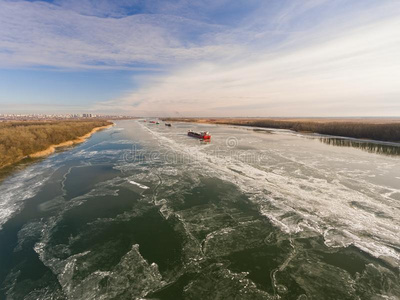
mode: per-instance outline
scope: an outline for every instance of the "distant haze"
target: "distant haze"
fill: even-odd
[[[145,116],[280,116],[319,117],[336,116],[400,116],[400,2],[389,0],[268,0],[205,0],[201,1],[169,0],[66,0],[42,1],[2,0],[0,4],[0,113],[76,113],[83,112]]]

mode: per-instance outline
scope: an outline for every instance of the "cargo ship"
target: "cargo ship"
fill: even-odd
[[[204,140],[210,140],[211,138],[211,137],[210,133],[205,131],[201,132],[195,132],[191,130],[188,131],[188,136],[195,137],[193,138],[198,138]]]

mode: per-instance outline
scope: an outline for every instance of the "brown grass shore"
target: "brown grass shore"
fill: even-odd
[[[20,122],[4,122],[0,123],[0,169],[11,166],[27,158],[37,158],[46,156],[55,152],[57,148],[72,146],[83,142],[97,131],[113,126],[113,123],[105,120],[84,121],[80,120],[78,121],[50,121]]]
[[[97,127],[93,129],[88,133],[82,136],[72,140],[64,142],[54,145],[50,145],[47,149],[28,155],[29,158],[37,158],[47,156],[55,152],[56,149],[59,148],[72,146],[83,142],[96,132],[100,130],[108,128],[113,126],[113,124],[109,124],[111,125],[108,125]]]
[[[287,129],[299,132],[316,133],[326,135],[338,136],[351,138],[364,139],[389,142],[400,142],[400,118],[164,118],[163,120],[170,122],[189,122],[200,123],[219,124],[268,128],[279,129]]]

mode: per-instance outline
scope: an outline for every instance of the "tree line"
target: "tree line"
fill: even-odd
[[[14,163],[32,154],[46,149],[51,146],[76,139],[88,133],[95,128],[108,125],[113,123],[104,120],[76,120],[72,121],[38,121],[0,122],[0,168]]]
[[[317,122],[295,121],[267,120],[257,120],[253,121],[247,121],[241,122],[236,125],[244,125],[258,127],[264,127],[280,129],[288,129],[299,132],[310,132],[328,135],[375,140],[393,142],[400,142],[400,123],[374,124],[376,123],[346,122]]]

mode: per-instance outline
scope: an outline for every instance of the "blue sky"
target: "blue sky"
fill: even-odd
[[[120,113],[143,116],[400,116],[400,2],[389,0],[205,0],[201,1],[179,0],[66,0],[44,1],[0,0],[0,113],[62,112]]]

